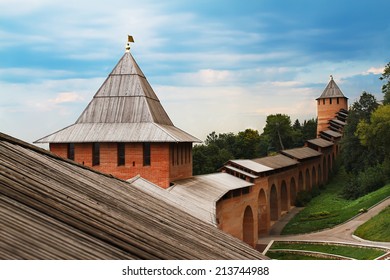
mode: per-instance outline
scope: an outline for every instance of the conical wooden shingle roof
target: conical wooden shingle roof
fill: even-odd
[[[181,130],[175,127],[160,102],[146,78],[131,54],[128,50],[122,57],[97,92],[89,104],[74,124],[59,131],[49,135],[36,141],[36,143],[69,143],[92,142],[200,142],[200,140]]]
[[[346,98],[336,83],[333,79],[333,76],[331,76],[331,79],[327,86],[324,90],[320,97],[317,98],[318,101],[318,99],[333,98],[338,98],[336,97]]]

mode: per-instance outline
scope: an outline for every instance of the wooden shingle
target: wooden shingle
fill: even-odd
[[[134,59],[130,52],[126,52],[122,57],[74,124],[42,138],[36,141],[36,143],[70,143],[93,142],[201,142],[199,139],[175,127],[143,73]],[[139,136],[141,131],[142,137]]]
[[[126,182],[98,172],[68,160],[57,157],[49,152],[0,133],[0,259],[7,259],[260,259],[267,258],[239,240],[173,206],[134,187]]]

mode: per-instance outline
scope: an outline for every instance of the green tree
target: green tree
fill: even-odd
[[[292,147],[299,147],[304,145],[303,135],[302,126],[298,119],[297,118],[292,126]]]
[[[291,124],[291,120],[289,116],[284,114],[275,114],[267,116],[266,123],[264,130],[262,135],[268,139],[269,149],[271,151],[278,151],[292,147],[293,139],[293,130]]]
[[[194,175],[207,174],[217,172],[218,169],[223,166],[223,164],[229,160],[234,158],[232,154],[225,148],[220,148],[216,143],[212,143],[208,145],[198,145],[194,146],[193,151],[193,171]]]
[[[356,174],[365,169],[365,167],[376,162],[376,156],[373,151],[362,145],[358,137],[355,133],[359,122],[363,120],[369,121],[372,112],[378,107],[378,103],[373,95],[364,91],[357,102],[356,100],[350,107],[346,125],[344,129],[343,138],[341,145],[342,154],[341,158],[347,172]]]
[[[293,130],[299,131],[303,128],[302,127],[298,119],[297,118],[292,126]]]
[[[354,102],[350,109],[352,111],[357,113],[359,119],[369,120],[372,113],[373,112],[378,108],[379,104],[376,99],[373,95],[364,91],[357,102]]]
[[[293,130],[292,139],[293,139],[292,143],[292,147],[302,147],[307,140],[311,139],[316,138],[317,128],[317,119],[313,118],[308,120],[304,120],[303,124],[301,124],[297,118],[292,126],[292,132]]]
[[[257,130],[249,129],[245,129],[247,130],[237,133],[235,145],[236,143],[234,154],[235,158],[240,159],[238,158],[245,159],[252,159],[260,156],[261,139],[260,135]]]
[[[380,79],[385,81],[386,82],[382,87],[382,92],[384,95],[383,105],[389,105],[390,103],[390,61],[385,67],[381,77],[380,78]]]
[[[382,162],[386,158],[390,158],[390,146],[389,142],[390,136],[390,104],[388,105],[379,106],[378,109],[373,112],[370,118],[370,122],[364,119],[360,121],[357,127],[356,134],[359,138],[361,144],[367,147],[371,150],[376,151],[378,158],[378,163]]]
[[[317,130],[317,119],[313,118],[306,121],[307,120],[305,120],[302,127],[302,136],[304,141],[306,141],[310,139],[316,138]]]

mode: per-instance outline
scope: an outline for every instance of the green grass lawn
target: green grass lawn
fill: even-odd
[[[347,175],[341,170],[338,175],[334,177],[321,193],[320,195],[312,199],[309,204],[288,223],[283,230],[281,234],[296,234],[312,232],[332,227],[346,221],[359,213],[359,209],[367,209],[390,195],[390,184],[387,185],[380,189],[355,200],[347,200],[341,197],[341,192],[347,180]]]
[[[368,221],[357,228],[354,234],[364,239],[375,241],[390,242],[390,206],[383,210],[377,215],[372,218]]]
[[[329,260],[331,259],[327,258],[312,256],[297,253],[283,252],[274,252],[270,251],[265,255],[272,259],[281,260]]]
[[[382,255],[387,251],[382,250],[364,247],[348,246],[344,246],[328,244],[301,243],[297,242],[292,243],[282,242],[274,242],[270,249],[289,249],[309,251],[325,253],[343,256],[348,257],[355,259],[362,260],[372,260]]]

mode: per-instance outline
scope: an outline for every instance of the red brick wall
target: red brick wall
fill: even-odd
[[[63,143],[56,144],[50,143],[49,146],[50,151],[55,154],[61,157],[66,158],[67,158],[67,144],[61,144]]]
[[[92,143],[75,143],[75,161],[105,173],[110,174],[119,178],[126,180],[138,175],[163,188],[169,187],[171,181],[192,176],[192,143],[185,143],[173,144],[179,146],[179,154],[178,161],[173,164],[172,159],[173,154],[171,150],[173,145],[169,143],[151,143],[151,166],[143,166],[143,143],[125,143],[125,166],[118,166],[118,160],[117,143],[100,143],[100,164],[92,167]],[[65,158],[67,157],[67,144],[55,144],[51,143],[50,150],[54,153]],[[181,151],[185,152],[183,148],[187,148],[187,153],[183,153],[183,161]],[[184,155],[187,156],[185,161]]]
[[[247,206],[251,207],[253,214],[253,222],[254,228],[253,237],[255,239],[248,244],[253,245],[259,237],[266,235],[274,222],[271,219],[271,213],[279,219],[285,212],[290,210],[293,206],[296,195],[299,191],[299,174],[302,173],[302,190],[306,189],[310,189],[326,181],[329,167],[327,163],[325,177],[323,177],[323,156],[300,163],[297,167],[284,170],[280,170],[267,176],[256,178],[249,194],[218,200],[216,207],[216,213],[219,228],[224,231],[242,240],[244,236],[243,227],[244,219],[244,213]],[[271,201],[271,189],[273,185],[275,186],[277,203]],[[329,148],[324,156],[333,155],[333,149]],[[264,195],[265,204],[260,201],[262,192]],[[313,178],[313,166],[315,173],[315,181]],[[321,177],[318,171],[319,167],[321,170]],[[308,176],[306,176],[306,170],[308,170]]]
[[[328,122],[332,119],[334,119],[336,115],[340,110],[340,109],[344,109],[347,110],[348,108],[348,102],[347,98],[343,98],[339,97],[337,103],[337,98],[331,98],[332,100],[332,104],[330,104],[330,98],[321,99],[317,100],[317,113],[318,119],[317,134],[318,136],[320,132],[328,129]]]
[[[192,176],[192,143],[174,143],[170,145],[170,177],[171,181],[187,178]]]
[[[233,197],[225,200],[220,200],[217,202],[216,209],[218,225],[218,228],[226,232],[239,239],[243,240],[244,235],[243,228],[243,224],[244,212],[247,206],[251,207],[253,215],[253,220],[254,224],[253,233],[254,240],[248,243],[253,246],[258,238],[257,229],[258,225],[257,206],[257,201],[254,195],[255,191],[251,190],[253,191],[249,194],[242,195],[237,197]]]

